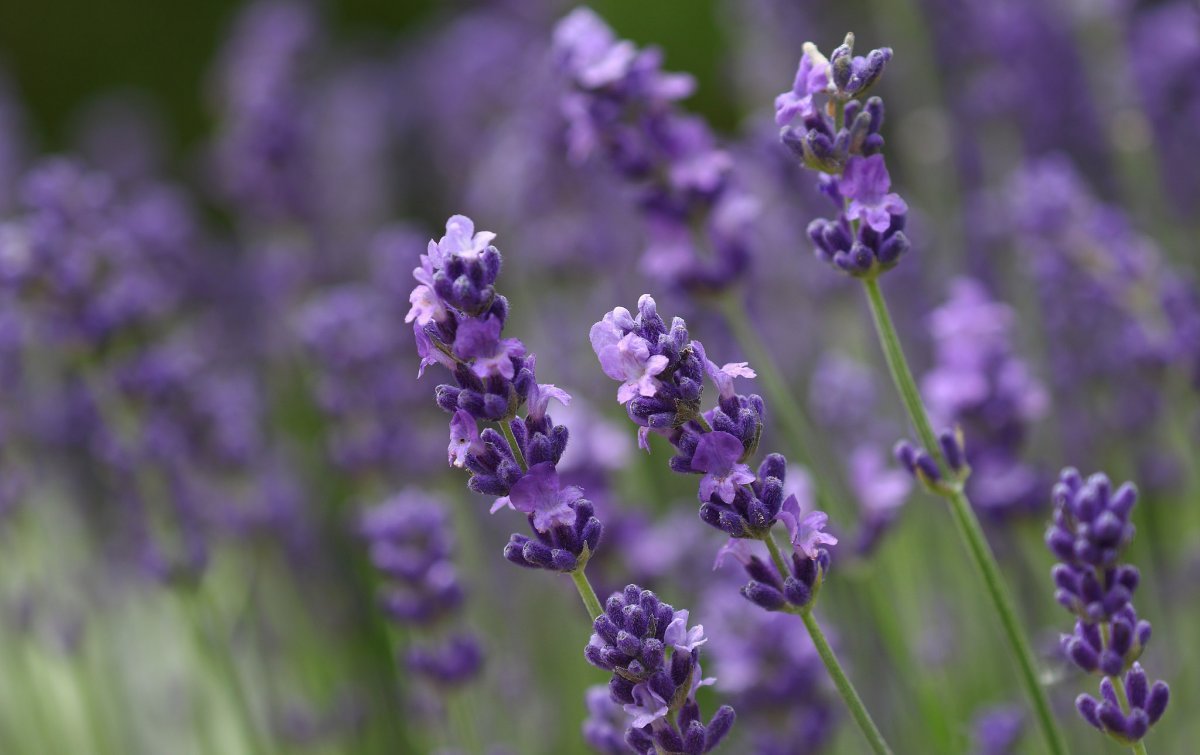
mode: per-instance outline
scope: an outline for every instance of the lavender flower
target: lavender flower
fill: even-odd
[[[647,437],[650,432],[666,435],[677,452],[669,464],[679,474],[699,474],[700,519],[734,538],[721,551],[718,561],[731,554],[743,562],[753,581],[742,590],[746,598],[768,610],[804,610],[810,607],[830,562],[828,553],[821,545],[837,543],[837,539],[823,532],[827,517],[821,512],[803,513],[795,496],[785,497],[786,460],[781,454],[767,454],[755,474],[747,462],[756,454],[762,432],[765,407],[760,396],[737,394],[733,379],[754,376],[747,363],[733,363],[720,367],[708,358],[702,343],[690,339],[685,321],[676,317],[668,331],[652,296],[640,297],[637,317],[618,306],[592,328],[605,334],[595,351],[603,364],[608,342],[633,336],[646,342],[648,353],[663,356],[667,362],[656,380],[654,396],[633,398],[626,405],[627,414],[639,427],[639,444],[648,450]],[[782,558],[786,573],[779,573],[749,551],[750,540],[771,538],[774,524],[783,521],[793,552],[791,560]],[[707,374],[718,388],[718,406],[702,412],[703,377]]]
[[[390,619],[402,624],[426,627],[449,621],[461,610],[464,594],[450,559],[454,549],[448,513],[441,501],[425,493],[410,489],[402,492],[364,513],[359,524],[359,532],[369,543],[371,564],[388,582],[381,594],[381,606]],[[410,671],[441,685],[463,684],[478,675],[483,659],[478,641],[468,634],[458,632],[439,644],[414,645],[408,649],[405,662]]]
[[[820,75],[812,73],[824,65],[817,47],[807,42],[800,70],[808,69],[811,80],[776,99],[777,123],[781,126],[780,139],[808,168],[821,174],[821,190],[835,203],[839,214],[835,219],[815,219],[807,228],[818,258],[856,277],[874,276],[895,266],[910,244],[904,233],[908,205],[890,189],[890,179],[882,153],[883,100],[875,96],[863,103],[857,99],[879,79],[892,54],[888,47],[872,51],[867,57],[853,56],[854,36],[848,33],[845,43],[836,49],[829,62],[829,83],[822,86]]]
[[[1062,637],[1063,654],[1086,673],[1102,673],[1100,702],[1088,695],[1079,695],[1075,703],[1084,720],[1124,745],[1140,741],[1165,712],[1169,696],[1168,686],[1160,680],[1151,687],[1138,661],[1151,635],[1151,625],[1137,616],[1131,601],[1140,580],[1137,568],[1119,562],[1135,531],[1129,517],[1137,498],[1137,491],[1129,482],[1114,491],[1106,475],[1096,474],[1084,481],[1075,469],[1063,469],[1053,494],[1055,508],[1053,521],[1046,534],[1046,545],[1061,562],[1053,568],[1057,601],[1078,617],[1073,633]],[[1127,705],[1117,699],[1127,697]]]
[[[1009,755],[1016,752],[1015,748],[1021,738],[1025,723],[1025,712],[1018,706],[1001,705],[988,708],[975,715],[972,724],[972,755]]]
[[[687,628],[689,615],[686,610],[676,611],[650,591],[633,584],[607,598],[604,612],[594,622],[594,632],[585,650],[585,658],[594,666],[614,673],[609,684],[610,695],[631,718],[624,740],[634,751],[642,754],[660,752],[696,754],[713,751],[731,729],[735,716],[732,707],[722,706],[705,725],[694,697],[697,688],[714,683],[714,678],[703,678],[699,663],[700,647],[707,641],[701,626]]]
[[[470,470],[469,487],[478,493],[495,496],[492,513],[508,507],[526,514],[534,536],[513,534],[503,553],[507,560],[521,566],[571,573],[584,566],[599,544],[602,527],[580,488],[562,484],[557,469],[569,439],[566,427],[554,424],[548,412],[551,398],[568,405],[571,396],[552,384],[537,384],[535,359],[517,339],[500,337],[508,314],[507,300],[495,293],[494,284],[502,263],[491,232],[476,232],[472,220],[457,214],[448,220],[444,237],[430,243],[413,275],[416,280],[411,316],[423,367],[439,363],[452,371],[458,385],[440,384],[436,392],[438,406],[451,414],[448,464]],[[489,427],[480,432],[477,420],[497,422],[508,437]],[[517,416],[522,407],[527,411],[524,418]]]
[[[1089,723],[1122,744],[1130,744],[1140,741],[1157,722],[1165,711],[1169,700],[1169,689],[1163,681],[1157,681],[1151,686],[1141,665],[1135,662],[1122,680],[1118,680],[1115,684],[1123,684],[1128,700],[1128,706],[1122,705],[1114,688],[1113,677],[1105,677],[1100,684],[1101,700],[1085,694],[1076,699],[1076,707],[1083,718]]]
[[[642,190],[641,208],[651,242],[643,258],[643,269],[669,285],[695,293],[725,291],[745,274],[749,261],[746,233],[757,214],[757,201],[738,188],[732,174],[732,161],[702,119],[682,113],[674,103],[690,94],[695,86],[690,76],[661,72],[661,52],[655,49],[638,50],[630,41],[619,40],[595,13],[581,7],[562,19],[555,31],[554,48],[571,89],[562,99],[569,155],[579,163],[599,152],[621,175]],[[703,228],[704,250],[691,230],[698,223]]]

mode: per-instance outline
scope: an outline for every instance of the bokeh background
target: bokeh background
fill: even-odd
[[[567,160],[552,28],[574,5],[553,0],[158,3],[154,1],[0,3],[0,633],[0,751],[17,753],[584,752],[585,689],[606,680],[581,657],[590,627],[568,580],[510,567],[499,552],[519,520],[495,515],[442,460],[447,430],[403,321],[417,257],[455,212],[498,234],[514,334],[539,355],[539,377],[571,391],[576,401],[554,419],[571,427],[573,457],[562,465],[606,514],[606,545],[588,572],[603,591],[637,580],[707,627],[705,710],[733,701],[741,717],[727,752],[861,752],[861,744],[800,627],[762,617],[736,594],[740,576],[711,568],[721,537],[696,519],[694,480],[669,474],[665,442],[644,456],[588,346],[587,328],[605,312],[651,291],[663,312],[683,315],[719,363],[747,355],[715,308],[665,285],[638,266],[647,239],[634,190],[603,163]],[[1039,752],[1001,636],[940,502],[912,491],[888,451],[906,431],[857,289],[813,258],[804,227],[825,210],[812,180],[778,143],[771,101],[789,86],[805,39],[829,51],[853,28],[863,49],[886,45],[896,52],[881,85],[893,187],[910,202],[913,251],[884,285],[934,414],[995,453],[976,462],[979,510],[1048,671],[1046,681],[1076,752],[1117,751],[1075,716],[1071,701],[1094,686],[1057,657],[1071,618],[1055,604],[1043,536],[1054,474],[1065,464],[1137,481],[1143,493],[1130,559],[1144,570],[1138,606],[1156,630],[1144,664],[1172,684],[1173,706],[1148,743],[1153,751],[1186,752],[1200,734],[1200,647],[1200,481],[1196,459],[1200,326],[1198,298],[1200,11],[1187,2],[612,0],[589,5],[622,37],[664,49],[666,69],[695,75],[698,91],[683,106],[709,121],[762,210],[753,228],[753,272],[740,289],[746,312],[820,432],[821,461],[847,492],[831,516],[842,543],[819,610],[853,679],[900,752]],[[389,615],[363,514],[396,497],[444,513],[461,604],[427,627]],[[482,667],[452,684],[415,668],[409,654],[459,632],[480,643]],[[787,440],[770,427],[764,445],[786,451]]]

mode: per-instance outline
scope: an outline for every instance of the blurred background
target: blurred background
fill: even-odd
[[[635,581],[706,626],[705,669],[719,681],[699,694],[706,712],[727,701],[740,712],[728,753],[860,753],[861,744],[800,625],[753,609],[736,593],[743,577],[711,566],[723,538],[696,518],[695,480],[669,473],[666,442],[644,454],[587,342],[591,322],[651,291],[664,314],[683,316],[717,363],[751,358],[745,341],[707,297],[665,279],[643,261],[650,235],[635,185],[600,158],[571,159],[562,104],[569,87],[551,46],[555,23],[575,6],[558,0],[155,3],[148,1],[0,3],[0,624],[0,753],[585,752],[584,721],[605,725],[584,694],[607,677],[582,659],[591,628],[568,579],[509,566],[499,554],[519,518],[497,514],[443,460],[447,418],[433,402],[436,375],[419,380],[407,309],[417,258],[455,212],[498,234],[512,316],[505,330],[539,355],[540,376],[576,398],[553,417],[571,429],[571,449],[559,469],[597,504],[607,535],[589,571],[601,595]],[[816,429],[816,474],[841,481],[832,527],[842,541],[818,611],[869,707],[900,752],[1039,752],[1039,741],[985,598],[939,502],[912,490],[889,450],[907,432],[857,288],[813,257],[805,226],[828,211],[813,179],[779,143],[771,102],[790,86],[806,39],[828,52],[852,29],[862,50],[889,45],[896,53],[881,84],[892,187],[909,201],[912,251],[883,284],[935,421],[964,427],[974,470],[971,493],[1037,645],[1074,752],[1119,752],[1073,713],[1074,696],[1095,686],[1060,658],[1057,639],[1073,622],[1056,604],[1044,545],[1051,483],[1064,464],[1137,481],[1142,493],[1129,560],[1143,569],[1137,607],[1156,632],[1142,663],[1172,684],[1172,707],[1147,744],[1155,752],[1187,752],[1200,733],[1200,647],[1200,474],[1196,459],[1200,349],[1196,240],[1200,227],[1200,11],[1193,2],[1054,1],[610,0],[589,5],[623,38],[664,51],[663,69],[694,75],[697,91],[679,106],[706,120],[758,211],[746,234],[750,265],[735,289],[739,306]],[[762,448],[794,453],[770,424]]]

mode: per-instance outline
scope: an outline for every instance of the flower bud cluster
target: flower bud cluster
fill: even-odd
[[[723,705],[705,725],[694,697],[696,690],[715,681],[711,678],[703,678],[699,663],[700,647],[707,642],[701,625],[688,628],[689,611],[675,610],[652,592],[631,584],[608,598],[603,613],[593,621],[594,633],[585,649],[585,658],[594,666],[613,673],[608,686],[611,699],[622,706],[632,719],[625,735],[625,743],[637,753],[683,753],[695,755],[712,751],[732,728],[735,716],[732,708]]]
[[[654,48],[638,50],[630,40],[620,40],[596,13],[581,7],[564,18],[555,29],[554,48],[569,89],[561,101],[566,122],[569,157],[580,163],[598,152],[623,177],[641,190],[640,210],[645,220],[650,243],[641,262],[647,273],[669,285],[696,293],[710,293],[726,289],[745,276],[751,253],[748,244],[750,225],[758,215],[758,203],[738,186],[732,176],[733,162],[703,119],[685,113],[676,103],[693,92],[696,82],[689,76],[661,71],[662,53]],[[704,233],[693,233],[698,224]]]
[[[850,34],[827,60],[812,43],[806,43],[792,90],[776,97],[776,119],[782,143],[798,158],[803,166],[821,174],[821,188],[839,210],[833,219],[815,219],[807,229],[818,258],[854,277],[872,277],[895,266],[911,245],[904,232],[908,207],[898,194],[890,192],[890,179],[882,152],[884,141],[881,131],[884,120],[884,102],[878,97],[859,100],[880,78],[893,53],[889,48],[875,49],[866,56],[853,56],[854,36]]]
[[[675,317],[669,332],[651,296],[643,295],[636,319],[622,306],[611,311],[592,327],[592,343],[605,374],[623,382],[617,400],[627,404],[627,413],[639,428],[639,444],[649,452],[648,437],[651,432],[665,436],[676,450],[669,467],[681,474],[701,474],[699,485],[700,519],[732,537],[718,558],[733,552],[746,565],[752,581],[742,592],[749,600],[768,610],[809,609],[831,561],[821,544],[835,544],[837,539],[823,532],[827,517],[821,511],[801,512],[796,496],[785,496],[786,459],[780,454],[767,454],[755,473],[748,464],[758,451],[766,410],[762,397],[736,393],[734,379],[757,376],[746,362],[718,365],[709,359],[702,344],[689,338],[686,322]],[[782,574],[750,555],[748,547],[755,540],[768,540],[777,522],[783,522],[796,555]],[[717,407],[702,412],[703,379],[706,374],[718,391]]]
[[[504,551],[506,560],[521,566],[567,572],[581,568],[598,546],[603,528],[580,488],[563,484],[556,469],[570,437],[565,426],[555,425],[548,412],[551,399],[569,405],[570,395],[553,385],[536,382],[536,355],[528,354],[520,340],[500,337],[508,314],[508,301],[494,290],[502,259],[490,232],[475,232],[472,220],[456,214],[448,220],[444,237],[430,244],[413,276],[418,282],[411,295],[407,321],[413,322],[421,363],[419,375],[431,364],[441,364],[453,373],[456,385],[442,384],[436,388],[437,405],[452,415],[449,428],[448,464],[470,471],[469,487],[477,493],[497,497],[491,511],[510,508],[527,514],[534,536],[513,534]],[[500,429],[479,428],[479,421],[496,423]]]
[[[425,493],[407,489],[365,513],[360,522],[360,534],[368,541],[371,564],[387,582],[381,593],[381,605],[387,616],[396,623],[426,628],[454,622],[462,607],[464,592],[451,560],[454,545],[447,511],[441,501]],[[469,681],[479,673],[484,658],[478,641],[467,632],[455,632],[439,643],[412,646],[407,651],[406,662],[410,671],[438,684],[454,685]]]
[[[1130,516],[1137,499],[1137,489],[1129,482],[1114,490],[1107,476],[1097,473],[1086,480],[1073,468],[1064,469],[1053,491],[1054,514],[1045,537],[1048,548],[1061,561],[1052,570],[1058,602],[1078,617],[1072,633],[1061,637],[1061,650],[1072,663],[1085,672],[1102,674],[1099,700],[1084,693],[1077,698],[1076,707],[1087,722],[1124,745],[1140,741],[1164,713],[1169,699],[1169,688],[1163,680],[1149,684],[1139,660],[1151,635],[1150,622],[1139,618],[1131,602],[1139,581],[1138,569],[1119,560],[1135,532]],[[1128,698],[1127,708],[1118,701],[1118,688]]]

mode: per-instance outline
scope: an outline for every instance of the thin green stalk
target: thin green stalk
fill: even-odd
[[[583,568],[579,568],[571,573],[571,577],[590,616],[593,621],[599,617],[603,612],[602,606],[594,590],[589,581]]]
[[[232,698],[231,703],[237,715],[246,738],[249,751],[255,755],[265,755],[269,750],[263,741],[230,648],[219,638],[211,634],[215,624],[216,614],[211,603],[198,586],[190,589],[184,588],[178,591],[188,611],[189,623],[194,632],[194,638],[202,653],[218,671],[224,683],[224,689]]]
[[[816,649],[842,697],[871,748],[878,755],[890,755],[891,751],[852,684],[842,669],[834,652],[828,643],[816,619],[810,611],[803,611],[800,615]]]
[[[1038,678],[1036,661],[1000,572],[1000,568],[988,545],[981,526],[960,483],[954,483],[946,496],[956,525],[972,559],[984,582],[988,594],[1017,661],[1021,679],[1030,698],[1048,747],[1056,755],[1066,755],[1066,745],[1053,717],[1047,696]],[[870,277],[863,280],[876,329],[891,375],[908,415],[926,450],[944,471],[948,468],[905,356],[877,279]]]
[[[874,753],[878,755],[888,755],[892,752],[872,718],[868,710],[841,666],[834,651],[828,643],[816,619],[810,610],[802,610],[797,612],[802,619],[816,649],[842,698]],[[777,568],[783,576],[790,573],[784,558],[773,538],[769,535],[763,539]]]
[[[498,423],[522,471],[528,471],[528,467],[525,459],[513,433],[509,421],[502,421]]]

